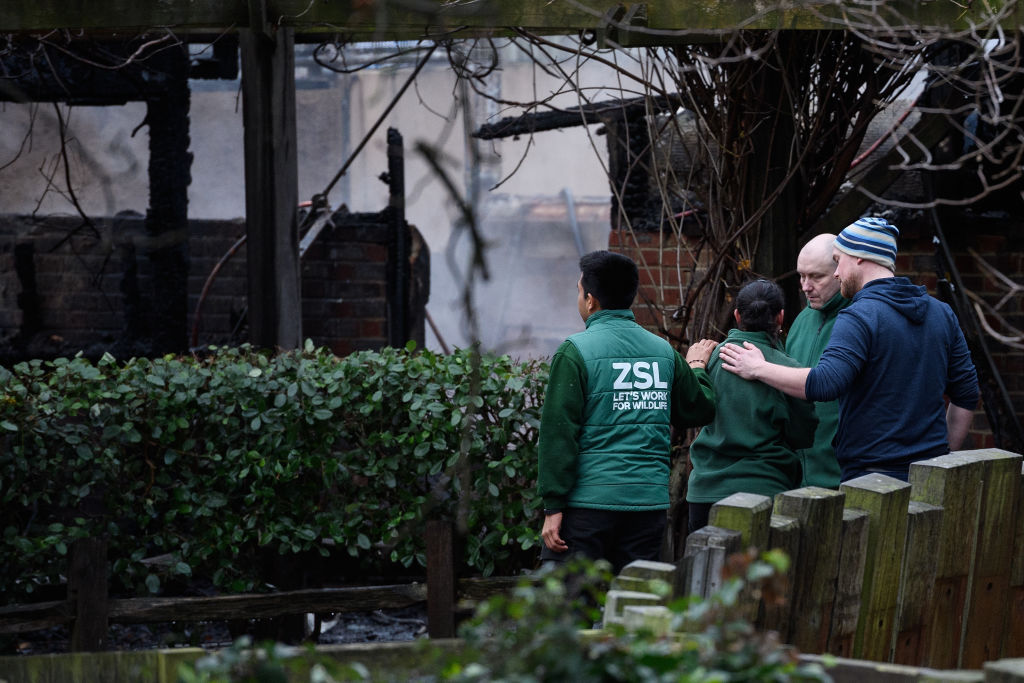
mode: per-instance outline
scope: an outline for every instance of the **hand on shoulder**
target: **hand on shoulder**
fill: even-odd
[[[686,352],[685,361],[692,367],[706,367],[708,361],[717,344],[714,340],[708,339],[703,339],[690,345]]]
[[[751,380],[757,379],[757,369],[766,362],[761,350],[750,342],[744,342],[743,347],[730,343],[724,345],[719,353],[724,369],[738,375],[744,379]]]

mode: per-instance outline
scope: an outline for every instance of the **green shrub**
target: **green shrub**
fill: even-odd
[[[168,584],[204,577],[226,591],[248,591],[265,587],[259,561],[268,555],[348,557],[366,573],[424,564],[423,524],[432,517],[456,520],[465,536],[464,565],[480,573],[512,572],[530,562],[536,545],[540,503],[535,494],[537,424],[547,366],[460,350],[448,356],[410,347],[361,352],[342,358],[308,344],[300,351],[269,356],[246,347],[217,349],[209,356],[130,360],[122,365],[108,355],[95,363],[81,357],[24,363],[0,372],[0,548],[0,588],[6,601],[18,601],[43,586],[60,583],[72,541],[87,536],[107,536],[115,581],[128,591],[156,593]]]
[[[801,664],[795,649],[780,643],[776,633],[757,631],[746,617],[760,596],[772,596],[789,560],[774,550],[756,559],[751,554],[730,557],[731,576],[725,577],[722,588],[708,599],[686,597],[670,603],[673,631],[663,634],[617,626],[600,630],[587,630],[600,616],[600,608],[610,577],[607,563],[570,562],[560,568],[524,578],[511,594],[492,597],[480,605],[474,617],[460,628],[461,642],[439,646],[430,641],[419,641],[373,670],[355,661],[359,656],[343,655],[333,662],[328,651],[284,649],[270,642],[254,650],[248,640],[180,668],[179,679],[182,683],[224,683],[272,679],[260,675],[273,670],[281,681],[350,680],[397,681],[420,683],[448,682],[583,683],[673,683],[831,681],[820,664]]]
[[[530,683],[571,680],[580,683],[655,683],[668,682],[705,683],[731,681],[831,681],[817,664],[800,664],[794,649],[779,642],[776,633],[757,631],[746,617],[747,607],[768,591],[789,563],[785,555],[774,550],[757,559],[734,555],[732,575],[725,577],[722,588],[708,599],[689,596],[670,602],[673,630],[667,635],[615,625],[597,632],[581,630],[595,621],[602,591],[610,578],[605,565],[564,566],[531,581],[523,580],[512,595],[494,597],[482,604],[474,618],[459,629],[466,646],[445,659],[441,674],[424,677],[420,681],[512,681]]]

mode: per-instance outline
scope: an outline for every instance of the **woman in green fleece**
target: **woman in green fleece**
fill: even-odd
[[[707,525],[711,505],[733,493],[744,492],[770,496],[800,487],[801,465],[796,450],[812,445],[817,421],[812,403],[790,397],[760,382],[745,380],[723,369],[719,357],[720,344],[712,354],[708,367],[716,398],[715,420],[703,428],[690,447],[690,457],[693,469],[689,479],[686,499],[689,505],[689,533]],[[730,342],[741,346],[747,341],[758,347],[770,362],[797,367],[798,363],[785,353],[779,335],[783,318],[783,293],[776,283],[762,279],[744,285],[736,298],[734,316],[739,329],[731,329],[724,343]]]

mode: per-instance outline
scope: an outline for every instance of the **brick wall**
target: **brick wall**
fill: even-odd
[[[1003,215],[981,215],[965,211],[944,219],[946,235],[965,288],[976,294],[991,306],[995,306],[1010,290],[994,276],[987,274],[967,249],[973,249],[980,257],[1019,285],[1024,286],[1024,225]],[[678,306],[680,293],[688,283],[692,264],[687,252],[672,235],[645,232],[612,231],[609,235],[609,249],[627,254],[637,262],[641,269],[640,290],[634,310],[638,321],[653,331],[669,330],[669,337],[684,338],[682,331],[670,318]],[[930,217],[918,213],[894,220],[901,231],[896,273],[926,287],[932,295],[939,296],[936,254]],[[986,342],[995,367],[1008,392],[1018,420],[1024,423],[1024,350],[1014,348],[986,334]],[[985,410],[977,410],[970,439],[964,448],[981,448],[995,445]],[[1024,291],[1005,300],[1000,310],[1011,326],[1024,330]],[[1010,329],[995,329],[999,333],[1011,335]],[[995,318],[989,316],[990,325],[996,326]],[[976,357],[976,365],[984,361]]]
[[[151,334],[147,298],[151,282],[147,252],[149,242],[141,215],[131,214],[83,225],[79,219],[49,218],[38,222],[24,217],[0,216],[0,363],[9,364],[23,359],[65,356],[82,351],[94,357],[108,351],[119,357],[148,355],[147,337]],[[321,233],[305,256],[302,266],[303,336],[340,354],[383,347],[387,342],[389,228],[382,214],[343,214]],[[191,346],[194,332],[196,345],[239,343],[247,338],[244,324],[247,289],[246,251],[244,243],[222,264],[202,300],[197,324],[195,314],[208,275],[245,232],[243,220],[227,221],[191,221],[188,243],[190,258],[188,321],[183,335]],[[414,271],[412,318],[422,321],[426,292],[422,270],[429,267],[418,231],[412,228]],[[422,344],[422,325],[413,324],[414,336]]]
[[[694,263],[692,256],[685,246],[670,233],[665,234],[654,232],[633,232],[620,229],[611,231],[609,238],[609,250],[620,252],[632,258],[638,265],[640,272],[640,286],[634,311],[637,321],[652,331],[669,330],[671,335],[684,336],[679,324],[672,320],[672,315],[682,302],[682,293],[689,282]]]

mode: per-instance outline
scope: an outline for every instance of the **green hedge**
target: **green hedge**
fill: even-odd
[[[425,564],[423,528],[428,518],[451,518],[466,532],[464,564],[481,574],[512,573],[536,553],[540,503],[535,493],[537,425],[547,366],[538,362],[522,363],[463,350],[447,356],[409,348],[356,353],[342,359],[308,343],[303,351],[271,355],[244,348],[214,349],[210,356],[117,361],[109,355],[94,363],[82,357],[25,363],[0,371],[0,550],[0,589],[6,602],[19,602],[43,586],[60,584],[72,540],[86,536],[107,536],[115,586],[137,593],[158,593],[168,584],[208,579],[225,591],[250,591],[266,587],[259,560],[270,554],[351,558],[367,572]],[[142,562],[163,555],[163,563]]]

